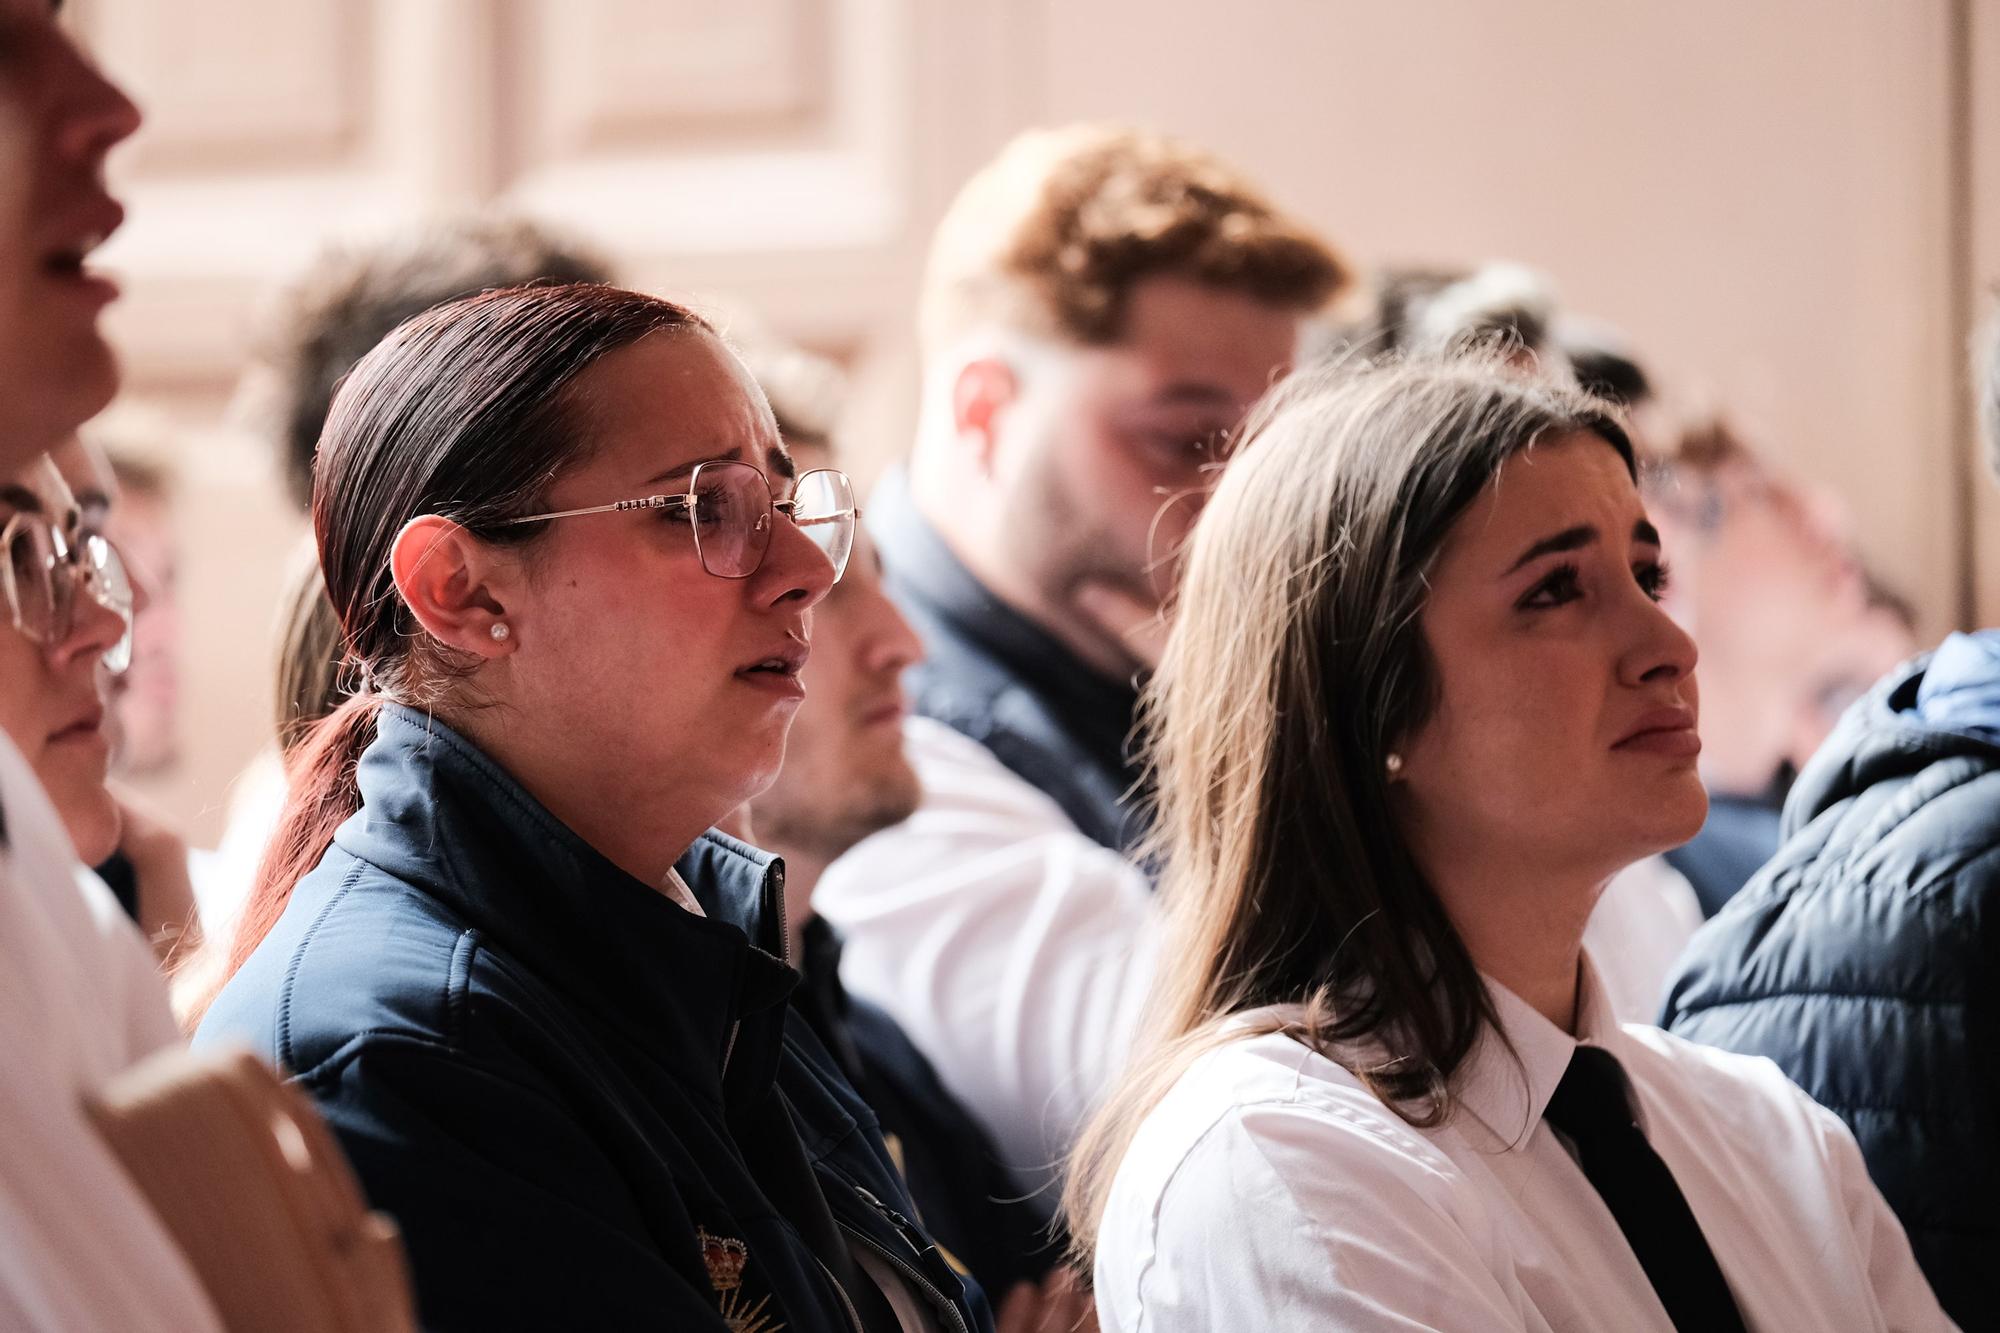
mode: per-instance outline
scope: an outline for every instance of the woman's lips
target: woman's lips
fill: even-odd
[[[784,699],[803,700],[806,688],[797,672],[765,670],[744,670],[736,673],[736,679],[760,690]]]
[[[102,728],[103,718],[102,713],[80,719],[56,731],[49,736],[49,744],[62,744],[83,741],[100,741],[104,739]]]
[[[1696,730],[1696,714],[1690,706],[1677,704],[1655,706],[1640,715],[1626,735],[1611,747],[1615,750],[1646,753],[1677,758],[1691,758],[1700,752],[1701,742]]]
[[[1613,748],[1624,752],[1640,752],[1675,758],[1692,758],[1699,755],[1702,741],[1693,726],[1681,725],[1644,729],[1617,743]]]
[[[58,288],[83,298],[107,303],[117,298],[120,293],[117,283],[105,272],[83,264],[72,265],[53,263],[44,268],[44,275]]]

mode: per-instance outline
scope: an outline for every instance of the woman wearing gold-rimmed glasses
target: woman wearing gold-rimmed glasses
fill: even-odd
[[[449,304],[404,325],[356,367],[337,396],[318,454],[314,516],[322,573],[360,692],[320,724],[293,760],[291,801],[231,949],[227,981],[196,1037],[245,1039],[293,1072],[337,1131],[373,1201],[402,1225],[426,1327],[970,1328],[980,1322],[958,1279],[917,1227],[872,1117],[788,1008],[780,865],[710,828],[770,782],[780,764],[809,649],[810,611],[843,572],[856,513],[844,475],[795,472],[761,394],[705,323],[677,305],[607,287],[567,286],[493,292]]]

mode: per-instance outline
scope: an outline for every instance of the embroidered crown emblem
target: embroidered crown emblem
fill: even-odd
[[[699,1227],[697,1235],[705,1268],[718,1299],[718,1310],[731,1333],[780,1333],[784,1326],[766,1312],[771,1299],[769,1293],[751,1303],[742,1288],[749,1252],[746,1243],[739,1239],[714,1235]]]
[[[698,1237],[705,1266],[713,1289],[718,1293],[734,1291],[741,1287],[743,1271],[747,1262],[747,1245],[742,1240],[716,1236],[698,1228]]]

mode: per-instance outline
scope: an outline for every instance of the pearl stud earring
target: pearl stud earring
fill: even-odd
[[[505,622],[495,622],[490,629],[490,636],[497,642],[504,642],[509,639],[511,632],[510,628]]]
[[[1392,752],[1387,757],[1385,763],[1386,772],[1389,778],[1393,779],[1399,776],[1403,768],[1404,762],[1400,754]]]

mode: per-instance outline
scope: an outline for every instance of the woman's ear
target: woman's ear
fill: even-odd
[[[391,553],[392,576],[398,592],[421,626],[444,645],[491,661],[512,652],[517,640],[508,622],[502,595],[517,566],[514,562],[452,520],[435,515],[421,515],[406,524],[396,538]]]

